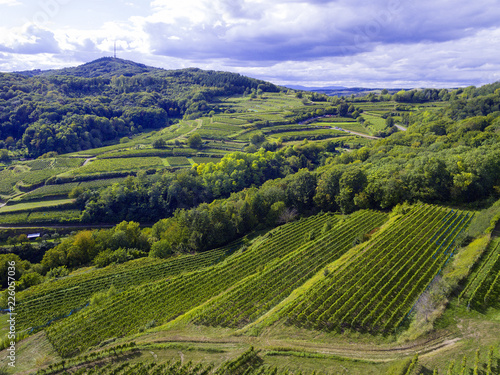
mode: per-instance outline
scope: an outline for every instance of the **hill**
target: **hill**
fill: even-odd
[[[104,57],[94,61],[86,63],[77,67],[59,69],[42,71],[43,70],[20,71],[15,73],[28,77],[41,76],[54,76],[58,75],[75,77],[90,78],[100,77],[105,78],[111,78],[114,76],[122,76],[129,77],[135,75],[146,73],[152,73],[156,71],[161,71],[164,69],[149,67],[146,65],[123,59],[108,57]]]
[[[2,137],[12,149],[25,156],[36,157],[51,151],[65,153],[98,147],[123,137],[140,133],[145,129],[159,129],[169,126],[181,119],[195,118],[217,108],[210,103],[218,96],[240,94],[254,90],[279,91],[275,85],[233,73],[187,69],[171,71],[148,67],[129,61],[111,58],[103,58],[78,67],[47,71],[25,72],[18,74],[4,73],[0,75],[0,84],[3,88],[0,98],[0,129]]]

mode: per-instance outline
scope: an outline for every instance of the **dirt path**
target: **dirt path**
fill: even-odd
[[[188,344],[209,343],[215,346],[226,346],[229,344],[234,344],[252,345],[264,351],[269,350],[275,350],[275,348],[286,348],[286,350],[295,350],[310,353],[325,354],[347,358],[368,360],[374,362],[388,362],[405,357],[412,356],[417,353],[421,356],[431,356],[437,353],[438,351],[458,345],[461,339],[457,337],[453,337],[447,332],[441,332],[430,337],[399,345],[395,344],[377,345],[366,344],[351,342],[335,342],[329,343],[311,340],[307,341],[292,339],[278,339],[267,337],[231,336],[211,338],[205,336],[201,337],[188,337],[180,335],[170,335],[166,332],[161,332],[166,336],[161,338],[156,337],[149,340],[144,335],[145,342],[164,343],[179,343]]]
[[[407,131],[407,128],[397,124],[394,125],[400,130],[403,131]]]
[[[201,128],[203,124],[203,120],[201,119],[196,119],[195,121],[197,122],[197,126],[188,132],[173,139],[174,140],[187,139],[188,136],[192,133]]]
[[[352,134],[366,138],[374,140],[382,139],[380,137],[372,136],[365,134],[348,130],[341,128],[336,128],[338,129],[330,128],[334,130],[339,130]]]
[[[96,159],[96,157],[94,157],[86,159],[84,163],[81,165],[83,166],[87,165],[89,162]]]

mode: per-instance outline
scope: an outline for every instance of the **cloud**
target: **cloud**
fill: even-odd
[[[81,2],[61,9],[61,14],[73,14],[72,22],[58,23],[60,18],[54,17],[42,27],[26,26],[14,29],[0,28],[0,68],[40,65],[53,67],[74,65],[112,54],[115,40],[119,57],[166,68],[179,68],[194,66],[207,69],[228,70],[284,84],[367,86],[453,86],[484,83],[499,79],[500,64],[497,52],[500,46],[499,8],[496,0],[438,0],[423,0],[410,2],[405,0],[301,0],[223,0],[143,0],[128,4],[126,0],[115,0],[98,7],[99,2],[92,2],[96,16],[90,21],[74,15],[85,10],[86,17],[93,14]],[[112,21],[105,17],[113,7],[119,8],[119,15]],[[14,3],[18,0],[0,0],[0,4]]]
[[[306,61],[327,57],[355,55],[373,50],[380,44],[411,44],[423,42],[440,43],[472,36],[477,32],[497,25],[500,11],[493,0],[483,0],[478,2],[458,1],[435,1],[425,0],[407,3],[402,0],[375,1],[369,2],[340,0],[336,1],[311,1],[277,0],[271,4],[258,0],[201,0],[186,0],[180,3],[163,0],[152,1],[156,14],[146,19],[144,30],[149,35],[153,54],[200,60],[204,58],[228,58],[240,61],[258,61],[270,64],[283,60]]]
[[[16,0],[0,0],[0,6],[18,6],[23,4],[20,1]]]
[[[27,24],[19,30],[11,30],[11,31],[0,45],[0,51],[22,54],[56,53],[60,52],[59,44],[55,38],[54,33],[48,30],[40,28],[34,25]]]

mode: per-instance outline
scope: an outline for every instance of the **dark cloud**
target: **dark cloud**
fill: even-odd
[[[285,60],[308,61],[323,57],[350,56],[369,51],[383,44],[409,44],[425,42],[439,43],[471,36],[481,30],[496,26],[500,15],[500,7],[494,6],[494,1],[488,0],[477,2],[424,0],[417,2],[408,2],[401,0],[375,1],[369,2],[339,0],[335,1],[279,1],[265,9],[259,8],[260,18],[248,17],[251,21],[247,23],[235,22],[231,24],[224,20],[228,17],[244,18],[248,7],[245,2],[224,0],[212,9],[227,13],[214,15],[206,21],[212,21],[215,25],[192,23],[188,18],[169,23],[157,22],[147,24],[144,29],[150,36],[153,53],[162,55],[193,59],[210,58],[229,58],[244,62],[250,60],[272,63]],[[288,5],[287,18],[283,18],[277,5]],[[222,20],[215,26],[217,19]]]

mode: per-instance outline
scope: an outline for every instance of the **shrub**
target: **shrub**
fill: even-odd
[[[173,251],[170,243],[166,240],[161,240],[159,241],[154,243],[151,248],[149,255],[150,257],[159,258],[166,258],[172,255]]]
[[[69,271],[65,265],[64,265],[62,266],[61,266],[54,268],[47,272],[47,277],[50,278],[56,278],[63,277],[69,275]]]

